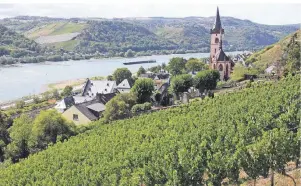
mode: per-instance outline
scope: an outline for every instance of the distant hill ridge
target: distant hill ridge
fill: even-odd
[[[98,18],[72,18],[71,19],[42,17],[20,16],[13,18],[7,18],[0,21],[1,24],[22,34],[31,39],[35,39],[41,36],[48,36],[64,34],[69,34],[79,32],[79,36],[71,40],[49,44],[49,46],[53,46],[59,49],[62,48],[66,50],[84,53],[93,53],[97,51],[103,53],[115,53],[125,52],[130,49],[136,52],[140,52],[170,50],[198,52],[209,52],[209,42],[210,36],[209,31],[213,24],[214,20],[214,16],[210,17],[196,17],[174,18],[158,17],[116,18],[112,19]],[[263,48],[278,41],[282,38],[295,31],[299,28],[299,24],[285,25],[267,25],[255,23],[249,20],[241,20],[234,17],[221,17],[222,24],[225,30],[224,43],[224,47],[226,51],[249,50],[255,50]]]

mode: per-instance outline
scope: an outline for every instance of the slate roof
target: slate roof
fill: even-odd
[[[74,105],[80,112],[86,116],[89,120],[93,121],[99,119],[88,109],[89,108],[83,105],[79,104],[80,105]]]
[[[81,103],[75,104],[74,106],[91,121],[97,120],[99,118],[95,115],[94,115],[92,111],[99,112],[97,113],[104,111],[105,109],[105,104],[113,98],[116,94],[117,93],[111,93],[107,94],[97,94],[92,100]]]
[[[124,79],[121,83],[117,85],[117,89],[130,89],[131,87],[128,80],[126,79]]]
[[[100,112],[105,110],[105,105],[101,103],[96,103],[89,105],[86,107],[97,112]]]
[[[220,48],[216,55],[215,59],[217,60],[215,61],[229,61],[230,59],[225,53],[222,48]]]
[[[95,97],[85,96],[73,96],[75,104],[81,103],[93,100],[94,98]]]
[[[70,107],[75,104],[75,101],[73,97],[71,96],[69,96],[64,98],[55,106],[55,110],[56,109],[61,112],[63,112],[65,109]]]
[[[222,30],[222,34],[224,31],[222,28],[220,17],[219,13],[219,9],[217,6],[217,10],[214,24],[212,30],[211,28],[211,33],[220,33]]]
[[[114,91],[116,87],[116,83],[115,81],[99,80],[94,81],[89,79],[88,78],[83,88],[82,95],[83,96],[88,96],[92,97],[96,96],[97,93],[106,94],[114,92]]]

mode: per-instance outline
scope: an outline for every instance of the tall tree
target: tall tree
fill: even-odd
[[[144,74],[146,73],[146,71],[142,66],[138,69],[137,76],[141,76],[139,75]]]
[[[198,59],[194,58],[190,58],[185,65],[186,69],[191,72],[201,71],[205,65],[206,64],[202,62]]]
[[[132,75],[132,73],[126,68],[118,68],[114,71],[113,76],[113,77],[117,84],[121,83],[124,79],[128,79],[131,83]]]
[[[219,72],[215,70],[204,70],[206,71],[202,71],[198,72],[194,78],[194,84],[195,88],[199,89],[201,91],[208,90],[212,90],[216,88],[217,82],[219,80],[220,76]]]
[[[130,57],[134,57],[135,54],[134,53],[130,48],[125,54],[125,57],[129,58]]]
[[[67,97],[72,95],[72,93],[73,87],[68,85],[63,89],[62,95],[63,97]]]
[[[189,88],[193,86],[193,79],[191,75],[189,74],[182,74],[184,75],[179,75],[172,78],[170,88],[172,92],[178,95],[180,93],[187,92]]]
[[[75,134],[74,128],[74,124],[70,123],[67,122],[56,110],[48,110],[46,111],[41,111],[40,113],[35,119],[33,123],[32,133],[36,143],[34,144],[33,145],[40,149],[44,149],[47,145],[51,143],[55,143],[58,141],[62,141],[66,139]]]
[[[150,98],[154,90],[154,84],[152,79],[148,78],[142,78],[144,79],[139,79],[135,81],[135,83],[132,88],[131,91],[137,95],[137,102],[141,104],[142,103],[146,102],[150,102]]]
[[[31,137],[33,120],[29,117],[27,115],[23,115],[13,121],[13,126],[9,128],[9,132],[11,140],[11,142],[7,147],[7,148],[6,152],[8,157],[12,159],[13,162],[17,162],[20,158],[25,158],[29,155],[30,151],[29,144],[30,144],[32,139]]]
[[[128,114],[129,114],[132,107],[136,102],[137,97],[136,96],[135,94],[131,93],[125,93],[123,94],[119,94],[117,95],[109,101],[106,105],[106,110],[105,110],[103,115],[106,122],[111,121],[122,118]]]
[[[185,69],[186,60],[183,58],[179,57],[175,57],[171,59],[168,64],[167,68],[169,72],[173,75],[177,75],[182,74]]]
[[[9,143],[9,134],[8,129],[10,126],[11,122],[10,122],[8,117],[3,113],[0,110],[0,161],[1,163],[4,159],[4,150],[5,146]]]

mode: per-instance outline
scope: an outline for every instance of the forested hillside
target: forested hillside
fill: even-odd
[[[210,36],[209,32],[214,22],[214,17],[208,17],[166,18],[162,17],[146,18],[103,19],[99,18],[80,19],[78,18],[68,19],[37,17],[28,17],[24,16],[0,21],[4,25],[26,35],[27,37],[34,38],[40,36],[49,36],[63,33],[55,29],[61,30],[60,25],[68,24],[73,29],[64,29],[64,34],[79,32],[82,34],[73,40],[49,44],[59,49],[62,48],[70,51],[83,52],[93,52],[97,50],[104,53],[110,53],[110,55],[120,56],[125,55],[119,53],[130,49],[136,52],[144,52],[144,54],[161,53],[209,52],[209,42]],[[225,32],[224,40],[225,50],[231,51],[240,50],[253,50],[260,49],[277,41],[298,29],[300,25],[266,25],[254,23],[248,20],[242,20],[230,17],[222,17],[221,19]]]
[[[38,44],[32,40],[25,38],[24,36],[17,33],[1,25],[0,26],[0,57],[3,56],[7,56],[0,59],[0,64],[2,63],[7,64],[14,63],[17,59],[15,58],[21,58],[21,59],[20,63],[24,57],[36,57],[40,55],[44,55],[47,53],[51,52],[51,50],[44,46],[42,46]]]
[[[88,28],[84,30],[79,38],[78,38],[81,42],[77,49],[79,51],[87,52],[92,53],[98,51],[103,53],[111,51],[118,52],[125,52],[130,49],[137,52],[151,50],[172,50],[177,48],[177,45],[169,41],[159,37],[145,28],[140,26],[129,23],[117,21],[103,21],[99,22],[95,21],[91,21]]]
[[[114,122],[109,125],[101,125],[92,130],[74,137],[63,143],[58,143],[39,153],[31,156],[25,160],[1,170],[0,179],[0,185],[122,185],[220,185],[225,178],[236,185],[241,182],[239,175],[242,170],[252,179],[268,175],[270,169],[276,172],[285,173],[285,162],[297,160],[300,156],[299,131],[300,116],[299,112],[300,106],[300,75],[294,77],[290,76],[280,81],[259,84],[255,83],[250,87],[239,92],[221,95],[214,98],[195,102],[175,108]]]

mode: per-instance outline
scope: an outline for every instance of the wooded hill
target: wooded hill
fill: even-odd
[[[23,16],[14,18],[4,19],[0,21],[4,25],[30,38],[34,39],[40,36],[54,36],[79,32],[79,36],[68,41],[50,43],[47,45],[81,53],[92,53],[96,51],[122,56],[121,52],[125,52],[130,49],[136,52],[143,52],[154,53],[154,51],[161,52],[173,50],[173,53],[194,52],[209,52],[209,42],[210,36],[209,31],[214,22],[214,17],[208,17],[166,18],[162,17],[146,18],[105,19],[98,18],[82,19],[77,18],[67,19]],[[252,22],[248,20],[242,20],[230,17],[222,17],[222,23],[225,30],[224,45],[225,50],[231,51],[238,50],[252,50],[259,49],[276,42],[299,28],[299,25],[265,25]]]
[[[284,69],[288,71],[292,72],[300,70],[300,48],[301,34],[301,30],[298,30],[278,42],[263,49],[251,55],[246,61],[247,64],[252,64],[256,67],[263,71],[263,70],[272,65],[278,66],[279,70],[283,71]]]

